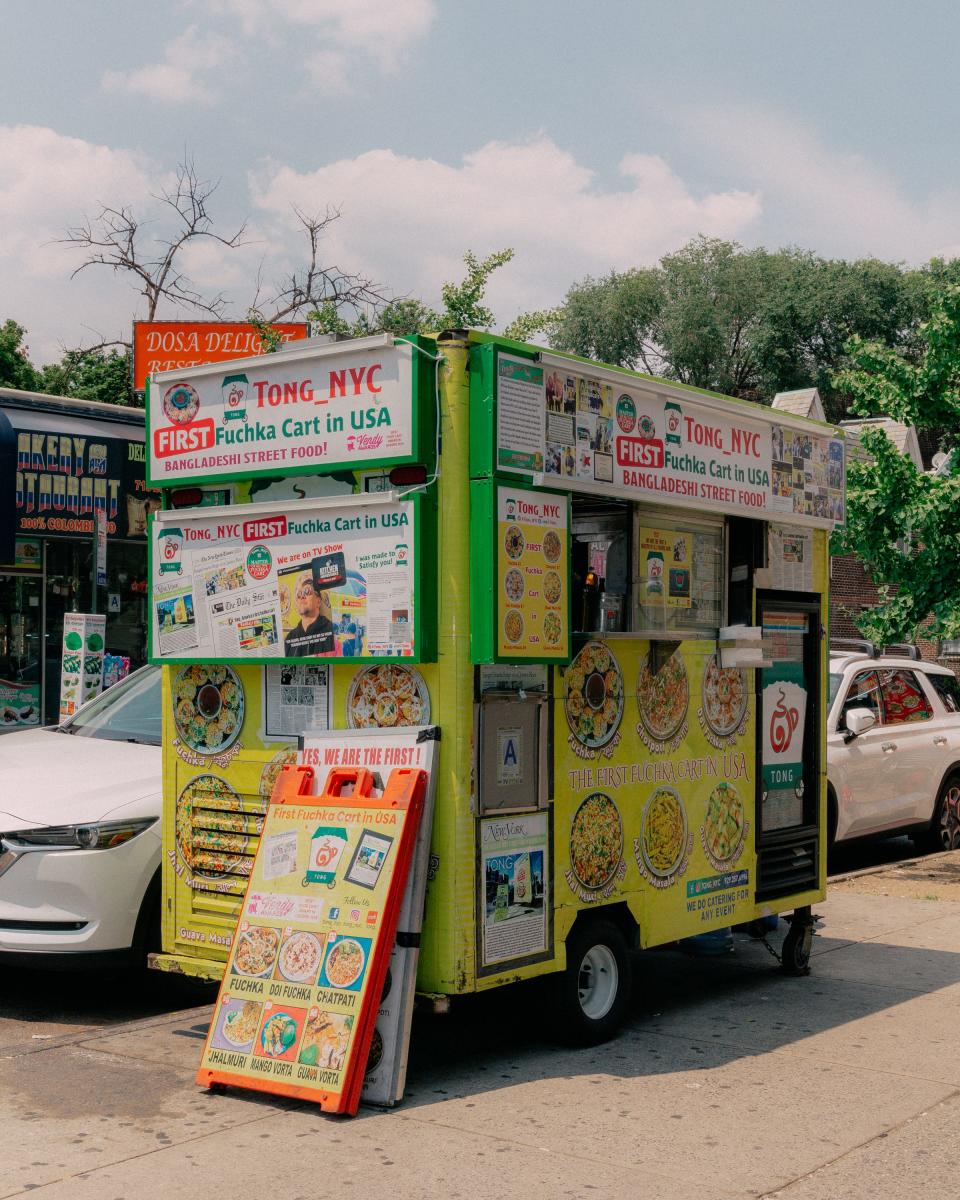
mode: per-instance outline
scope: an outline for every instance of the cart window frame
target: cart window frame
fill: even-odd
[[[633,567],[630,600],[630,632],[632,636],[653,640],[716,640],[720,628],[726,624],[729,599],[727,592],[729,549],[728,523],[725,516],[691,516],[687,510],[635,502],[633,508],[632,553]],[[664,621],[662,626],[651,625],[641,600],[641,589],[646,577],[640,550],[640,530],[646,528],[690,534],[693,539],[713,536],[716,540],[714,553],[718,553],[719,560],[712,584],[716,597],[716,604],[712,614],[716,622],[683,622],[681,615],[686,612],[686,608],[663,606]],[[697,584],[692,573],[696,550],[691,548],[691,593]],[[672,624],[667,620],[670,613],[678,614]]]

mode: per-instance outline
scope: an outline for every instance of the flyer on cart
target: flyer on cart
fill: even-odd
[[[507,816],[481,821],[481,873],[482,967],[546,953],[548,945],[548,932],[546,915],[549,878],[547,869],[548,821],[547,813]]]
[[[151,527],[153,659],[163,661],[402,657],[415,654],[415,504],[409,500],[352,496],[325,500],[250,505],[245,511],[232,508],[183,510],[157,514]]]

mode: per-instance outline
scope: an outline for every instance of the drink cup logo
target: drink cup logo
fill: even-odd
[[[799,709],[792,707],[787,707],[785,693],[781,688],[779,692],[779,701],[771,716],[769,732],[771,746],[774,752],[778,754],[784,753],[789,749],[793,735],[799,723],[800,717]]]
[[[681,429],[682,413],[679,406],[672,402],[666,402],[664,410],[667,432],[666,442],[680,446],[682,440]]]

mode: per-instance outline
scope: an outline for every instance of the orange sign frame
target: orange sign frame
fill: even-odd
[[[363,769],[335,768],[328,774],[323,795],[313,796],[315,769],[304,765],[284,767],[274,789],[196,1079],[201,1087],[234,1086],[309,1100],[329,1112],[356,1114],[426,793],[427,772],[417,768],[393,768],[381,795],[373,795],[373,774]],[[328,968],[340,942],[360,961],[360,972],[354,979]],[[323,1046],[340,1021],[337,1067],[331,1057],[324,1068],[317,1050],[318,1039]],[[343,925],[353,912],[364,921],[361,934]],[[303,948],[313,942],[314,961],[304,970]],[[242,949],[254,935],[259,960],[247,962],[252,951]],[[284,968],[284,946],[293,948]],[[281,933],[276,925],[291,922]]]
[[[133,330],[134,390],[144,391],[149,374],[160,371],[177,370],[210,363],[230,361],[264,352],[264,345],[254,326],[248,323],[208,322],[134,322]],[[305,322],[271,324],[285,343],[308,338],[309,325]]]

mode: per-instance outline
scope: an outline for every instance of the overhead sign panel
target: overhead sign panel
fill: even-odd
[[[670,504],[763,517],[781,517],[795,523],[827,527],[844,522],[845,468],[843,439],[809,425],[783,423],[775,413],[761,407],[669,388],[605,368],[542,353],[539,363],[498,353],[488,372],[479,374],[478,408],[495,396],[496,417],[486,425],[495,441],[495,453],[485,462],[475,463],[485,474],[497,469],[527,474],[548,486],[636,498],[650,497]]]
[[[148,376],[154,373],[178,370],[260,354],[266,349],[259,331],[250,323],[208,322],[145,322],[134,322],[134,389],[145,390]],[[274,324],[270,325],[284,343],[306,339],[310,327],[304,322]]]
[[[377,660],[385,656],[418,659],[425,653],[423,615],[418,608],[418,578],[427,559],[420,549],[422,496],[399,499],[392,493],[301,501],[167,511],[156,515],[151,526],[151,655],[154,661],[175,662],[244,661],[327,657]]]
[[[419,460],[423,436],[417,400],[423,369],[410,342],[379,336],[338,344],[288,348],[273,354],[153,376],[148,391],[150,480],[162,486],[191,482],[208,484],[217,480],[359,468],[374,461],[380,468]]]

